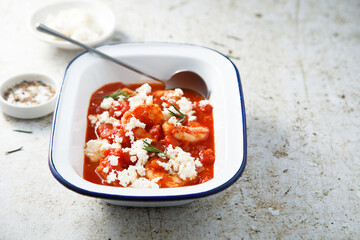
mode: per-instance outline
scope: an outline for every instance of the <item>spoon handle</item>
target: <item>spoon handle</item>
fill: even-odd
[[[87,45],[80,42],[64,35],[44,25],[45,24],[38,23],[36,27],[37,30],[54,36],[64,40],[68,41],[85,49],[90,52],[97,54],[106,59],[114,62],[133,71],[152,79],[158,81],[162,82],[161,80],[139,70],[127,64],[100,51]]]

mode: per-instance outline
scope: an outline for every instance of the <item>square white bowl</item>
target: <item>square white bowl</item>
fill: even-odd
[[[167,43],[122,43],[99,47],[98,49],[160,79],[169,79],[173,73],[179,70],[190,70],[199,74],[206,82],[211,92],[210,101],[213,107],[215,138],[215,155],[214,178],[208,182],[198,185],[175,188],[155,189],[139,189],[108,186],[95,184],[83,179],[84,150],[86,129],[88,104],[92,93],[103,85],[114,82],[133,83],[141,83],[147,80],[143,77],[125,68],[87,52],[80,55],[73,60],[66,69],[54,115],[49,153],[49,165],[52,173],[57,180],[68,188],[78,193],[102,199],[111,203],[129,206],[139,206],[146,207],[179,205],[188,203],[196,199],[208,196],[219,192],[230,186],[241,176],[246,164],[246,126],[244,102],[239,74],[235,65],[225,56],[211,49],[194,45]]]

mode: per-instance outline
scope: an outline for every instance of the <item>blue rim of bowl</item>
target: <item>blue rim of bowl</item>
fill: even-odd
[[[58,95],[56,106],[54,111],[50,139],[48,159],[48,165],[53,176],[62,184],[69,189],[83,195],[98,198],[110,200],[143,202],[145,201],[162,202],[171,201],[188,200],[206,197],[220,192],[229,187],[238,180],[244,171],[247,161],[247,144],[246,121],[245,106],[241,82],[240,75],[236,66],[230,59],[230,58],[215,50],[207,47],[192,44],[182,43],[173,43],[155,42],[157,43],[146,42],[146,44],[160,44],[199,47],[215,52],[226,58],[233,66],[236,73],[239,91],[241,108],[242,108],[243,145],[243,160],[241,165],[237,172],[225,183],[210,190],[191,194],[182,194],[171,196],[125,196],[123,195],[102,193],[90,191],[76,186],[69,182],[61,176],[55,168],[52,154],[53,152],[53,142],[59,103],[66,75],[69,68],[74,61],[84,54],[88,53],[88,51],[83,52],[73,59],[68,65],[65,70],[65,72]],[[131,44],[144,44],[141,42],[132,43],[128,42],[126,43],[116,43],[106,44],[96,47],[99,48],[109,46]]]

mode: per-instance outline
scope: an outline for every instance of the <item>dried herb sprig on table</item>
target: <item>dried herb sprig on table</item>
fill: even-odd
[[[13,150],[12,150],[5,152],[5,156],[6,155],[20,151],[24,148],[23,147],[22,145],[20,148]]]
[[[34,132],[31,131],[23,130],[16,129],[12,131],[14,131],[17,132],[30,134]]]

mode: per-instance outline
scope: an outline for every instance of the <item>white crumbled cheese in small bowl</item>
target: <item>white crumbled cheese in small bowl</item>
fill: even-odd
[[[102,31],[100,27],[97,23],[95,18],[89,13],[82,9],[74,8],[60,11],[56,14],[49,14],[45,20],[45,25],[58,31],[62,33],[67,36],[79,41],[91,41],[97,39],[101,35]],[[55,38],[58,40],[62,41],[61,39]]]

